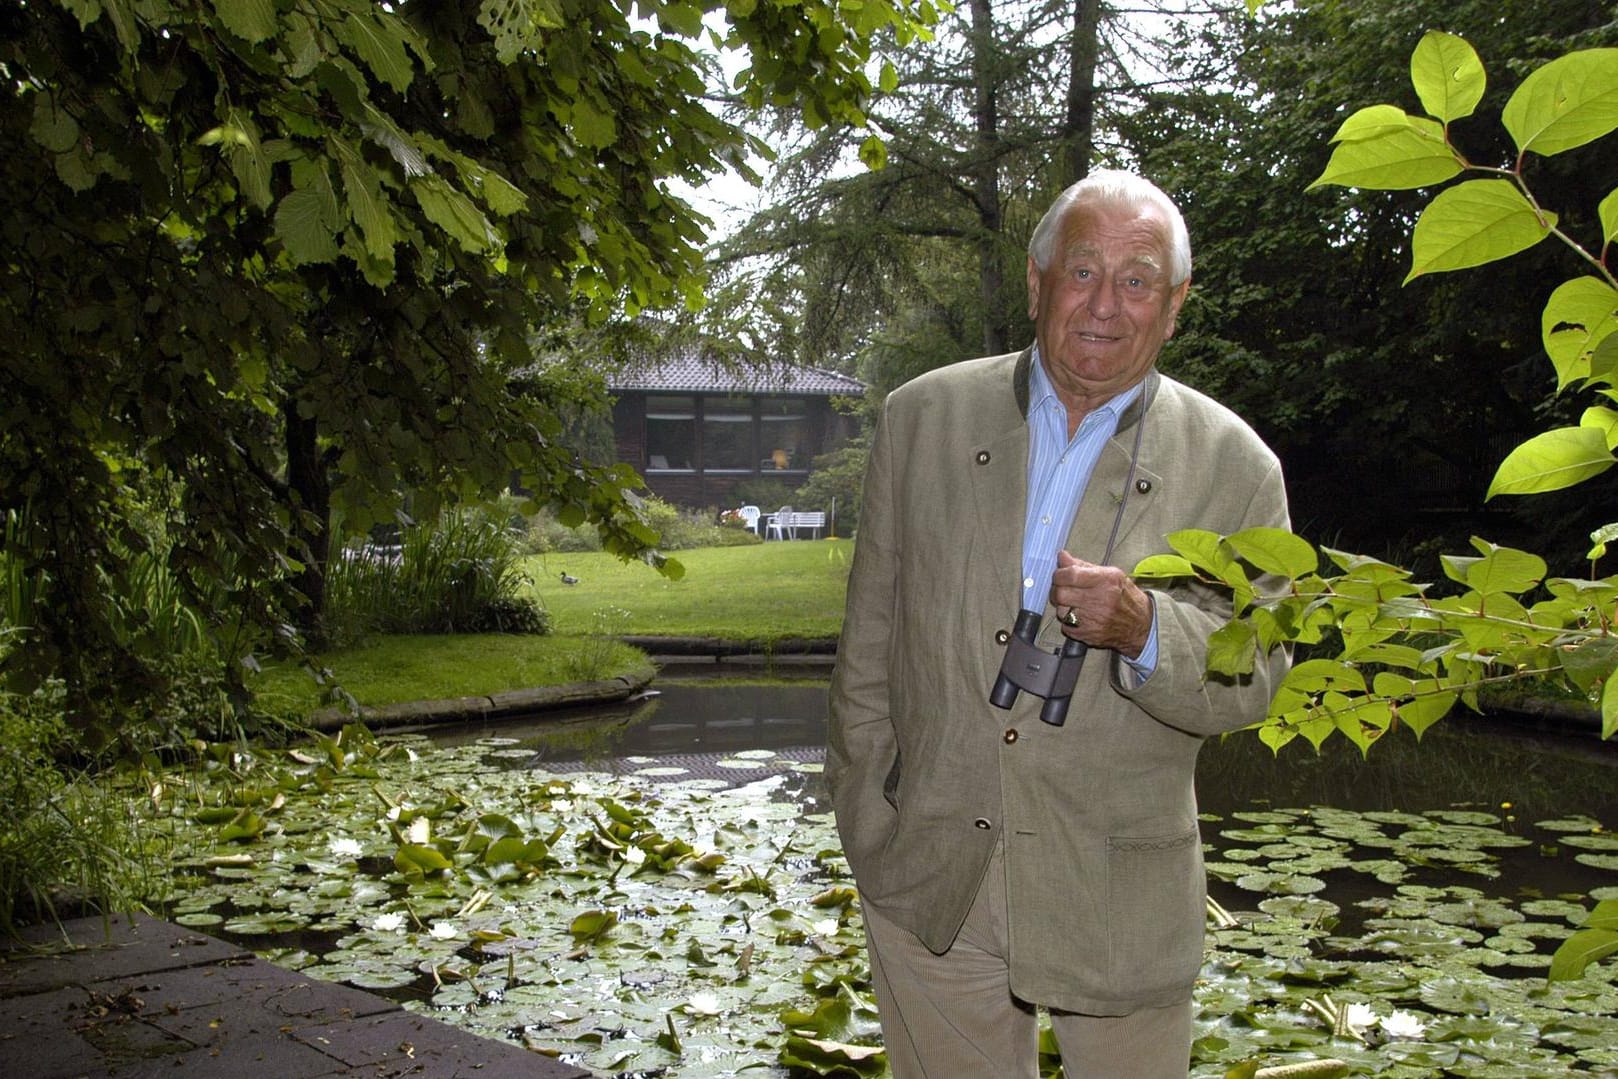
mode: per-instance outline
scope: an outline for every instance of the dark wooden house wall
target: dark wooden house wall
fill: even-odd
[[[699,462],[693,471],[668,471],[652,469],[648,458],[646,411],[648,393],[644,391],[619,391],[613,412],[617,460],[631,465],[646,480],[651,493],[671,503],[689,508],[725,508],[737,504],[733,492],[738,484],[751,480],[776,479],[794,487],[804,482],[810,474],[810,467],[781,469],[763,467],[763,460],[748,471],[707,472]],[[804,462],[844,445],[857,430],[857,420],[835,411],[828,396],[806,396],[799,398],[803,403],[809,445],[800,448]],[[691,395],[703,400],[728,400],[722,395]],[[653,396],[669,396],[661,392]]]

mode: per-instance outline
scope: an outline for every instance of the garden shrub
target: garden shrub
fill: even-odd
[[[141,910],[140,895],[156,893],[158,860],[144,848],[127,804],[103,789],[89,774],[77,772],[65,761],[77,752],[77,743],[63,716],[63,691],[60,682],[51,682],[26,695],[0,690],[0,802],[7,810],[0,814],[0,931],[14,935],[21,925],[97,912]],[[7,653],[16,629],[0,626],[0,659]]]
[[[368,545],[346,548],[328,571],[326,630],[333,643],[351,643],[371,634],[506,632],[540,634],[550,631],[548,612],[523,591],[530,582],[519,566],[525,551],[521,532],[483,510],[459,509],[445,513],[436,523],[407,526],[397,551]]]

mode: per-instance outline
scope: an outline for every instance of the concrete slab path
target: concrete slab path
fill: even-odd
[[[84,919],[27,930],[21,940],[0,940],[0,1074],[19,1079],[171,1079],[176,1075],[240,1079],[311,1079],[340,1076],[411,1079],[591,1079],[590,1073],[512,1044],[481,1037],[354,988],[320,981],[277,967],[240,948],[174,924],[139,916]]]

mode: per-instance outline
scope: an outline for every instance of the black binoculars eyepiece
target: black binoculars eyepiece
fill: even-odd
[[[1022,608],[1018,613],[1002,664],[989,698],[991,705],[1010,710],[1022,690],[1044,698],[1040,719],[1049,725],[1060,726],[1064,724],[1070,699],[1088,648],[1083,642],[1065,637],[1059,650],[1047,653],[1036,645],[1042,619],[1038,612]]]

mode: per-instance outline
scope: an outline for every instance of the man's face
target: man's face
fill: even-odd
[[[1048,265],[1042,272],[1030,257],[1028,264],[1029,310],[1047,373],[1069,412],[1084,413],[1142,381],[1174,329],[1176,317],[1188,291],[1189,280],[1172,287],[1169,278],[1170,229],[1160,213],[1151,207],[1138,211],[1122,206],[1095,203],[1072,206],[1063,217]]]

